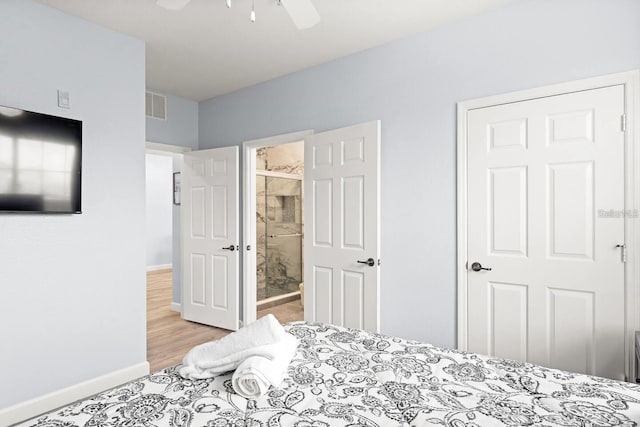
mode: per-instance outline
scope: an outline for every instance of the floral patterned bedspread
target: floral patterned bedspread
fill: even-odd
[[[300,345],[283,384],[257,400],[246,400],[233,392],[230,373],[210,380],[187,381],[178,375],[178,367],[171,367],[19,425],[43,427],[103,426],[240,427],[415,426],[434,425],[459,427],[464,426],[634,426],[640,425],[640,386],[546,368],[535,365],[435,347],[427,344],[323,324],[293,322],[284,327],[299,339]]]

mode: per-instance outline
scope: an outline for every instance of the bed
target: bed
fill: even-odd
[[[632,384],[551,369],[529,364],[436,347],[423,343],[324,324],[295,322],[284,325],[286,330],[298,338],[300,344],[282,385],[257,400],[246,400],[233,392],[230,373],[207,380],[185,380],[177,374],[180,365],[174,366],[23,423],[19,427],[33,426],[44,427],[102,426],[241,427],[412,426],[435,425],[458,427],[465,426],[637,426],[640,422],[640,386]]]

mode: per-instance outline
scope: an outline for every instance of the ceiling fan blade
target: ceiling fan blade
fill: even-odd
[[[190,1],[191,0],[157,0],[156,3],[159,6],[169,10],[180,10],[184,8]]]
[[[298,29],[307,29],[312,27],[320,21],[320,17],[311,0],[280,0],[280,4],[283,6]]]

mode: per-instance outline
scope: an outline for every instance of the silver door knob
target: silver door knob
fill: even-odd
[[[472,262],[471,268],[472,270],[477,272],[483,270],[490,271],[493,269],[491,268],[485,268],[478,262],[474,262],[473,264]]]
[[[371,267],[373,267],[375,264],[375,260],[372,258],[368,258],[368,259],[364,261],[360,260],[357,261],[357,263],[365,264]]]

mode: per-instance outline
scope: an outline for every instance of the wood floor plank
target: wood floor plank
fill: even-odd
[[[172,281],[171,270],[161,270],[147,273],[147,357],[152,372],[180,363],[185,354],[196,345],[219,339],[227,335],[230,331],[183,320],[177,312],[172,311],[170,307],[172,300]],[[260,311],[256,314],[259,318],[271,312],[282,323],[303,319],[303,310],[299,300]]]

